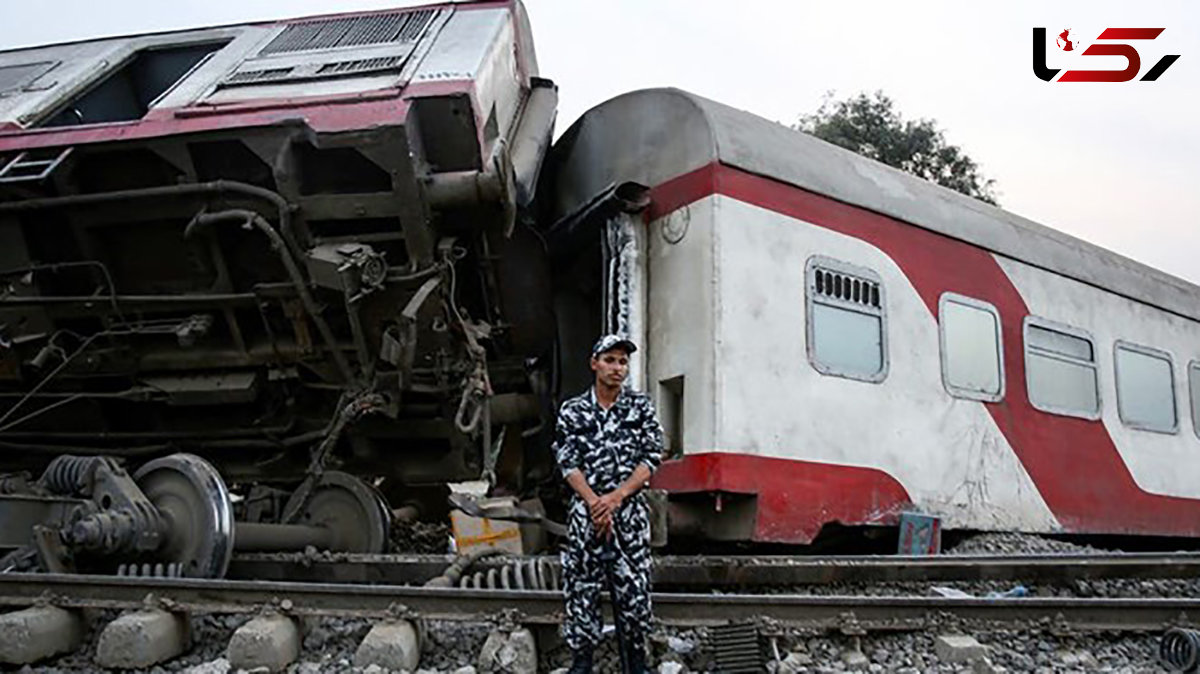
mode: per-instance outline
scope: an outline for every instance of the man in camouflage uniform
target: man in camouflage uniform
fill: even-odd
[[[600,593],[605,586],[608,570],[605,565],[611,563],[625,649],[625,654],[634,672],[646,672],[643,645],[651,620],[649,580],[651,558],[648,504],[640,491],[662,460],[662,430],[648,396],[622,387],[628,372],[629,355],[637,350],[632,341],[608,334],[595,343],[590,363],[596,379],[586,392],[563,403],[558,416],[554,449],[561,472],[573,491],[568,512],[568,547],[561,555],[567,611],[563,634],[575,657],[570,673],[592,672],[593,652],[601,637]],[[616,554],[615,561],[607,563],[601,556],[607,551]]]

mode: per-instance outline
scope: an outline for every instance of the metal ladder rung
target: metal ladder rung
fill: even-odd
[[[0,183],[30,182],[44,180],[67,158],[74,148],[64,148],[53,159],[25,159],[30,155],[29,151],[24,151],[20,153],[0,169]]]

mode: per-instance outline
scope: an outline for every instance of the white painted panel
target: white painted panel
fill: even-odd
[[[491,38],[483,62],[479,65],[475,78],[481,124],[485,123],[494,108],[499,137],[510,137],[522,97],[523,88],[517,71],[513,24],[509,14],[505,13]],[[490,147],[484,150],[490,152]]]
[[[683,424],[683,447],[690,452],[710,450],[715,447],[714,360],[714,305],[713,226],[715,197],[710,197],[686,206],[650,224],[648,230],[648,289],[647,391],[657,396],[661,394],[659,382],[684,375]],[[663,401],[655,400],[657,408],[664,409]]]
[[[463,79],[472,79],[485,63],[488,52],[492,49],[498,34],[510,20],[506,9],[456,11],[439,34],[433,47],[423,60],[412,78],[412,82]]]
[[[1134,480],[1142,490],[1157,494],[1200,499],[1200,441],[1188,426],[1186,406],[1189,401],[1185,368],[1189,361],[1200,357],[1200,324],[1082,283],[1007,258],[997,257],[1003,269],[1014,283],[1033,314],[1088,331],[1094,338],[1100,380],[1101,418]],[[1170,352],[1174,361],[1175,398],[1180,420],[1178,433],[1167,434],[1134,429],[1122,423],[1118,411],[1114,373],[1114,344],[1118,339]]]
[[[948,396],[941,379],[937,322],[899,268],[880,250],[860,240],[725,197],[717,197],[716,280],[718,288],[716,406],[716,437],[711,449],[881,469],[901,483],[921,510],[942,516],[947,526],[987,529],[1017,528],[1032,531],[1054,531],[1058,524],[982,403]],[[804,270],[808,257],[820,254],[878,272],[885,287],[890,366],[886,380],[877,384],[818,374],[807,361],[804,318]]]

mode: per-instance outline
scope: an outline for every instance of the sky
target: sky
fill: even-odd
[[[749,0],[526,0],[542,75],[556,81],[560,88],[559,133],[589,108],[617,94],[644,87],[675,86],[789,125],[818,107],[829,91],[839,97],[880,90],[893,98],[903,116],[934,118],[951,143],[961,146],[996,183],[1000,204],[1006,209],[1200,284],[1200,63],[1200,4],[1193,0],[960,2]],[[49,4],[0,0],[0,49],[84,38],[424,3],[398,0],[59,0]],[[1079,55],[1106,27],[1165,27],[1158,39],[1136,42],[1144,73],[1165,54],[1181,56],[1156,82],[1100,83],[1045,83],[1034,76],[1031,65],[1032,27],[1044,26],[1052,36],[1069,27],[1077,47],[1070,53],[1048,46],[1049,68],[1121,70],[1123,57]]]

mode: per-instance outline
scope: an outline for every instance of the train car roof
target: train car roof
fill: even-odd
[[[1200,320],[1200,287],[1103,248],[880,163],[762,117],[678,89],[664,88],[641,90],[618,96],[588,111],[558,141],[553,162],[558,170],[555,208],[562,213],[582,203],[614,181],[635,181],[652,186],[715,162],[765,176],[985,248],[991,251],[1195,320]]]
[[[496,6],[506,6],[523,0],[428,0],[424,2],[415,0],[411,3],[373,9],[350,10],[343,12],[328,12],[271,18],[251,19],[239,22],[189,26],[131,33],[105,33],[74,39],[49,42],[38,42],[13,46],[0,46],[0,54],[96,42],[173,35],[183,35],[197,32],[251,26],[264,27],[326,19],[376,15],[404,11],[428,9],[453,6],[467,9]]]

